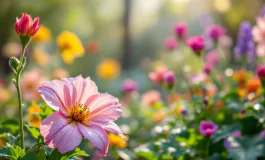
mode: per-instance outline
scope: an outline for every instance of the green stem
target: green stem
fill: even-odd
[[[207,138],[206,152],[206,157],[207,159],[210,155],[209,156],[210,151],[209,153],[210,147],[210,138]]]
[[[22,48],[22,54],[20,58],[20,63],[19,68],[16,74],[15,75],[16,79],[15,84],[17,91],[18,96],[19,112],[19,121],[20,131],[21,147],[24,151],[25,148],[24,143],[24,133],[23,124],[24,126],[23,117],[23,111],[22,100],[20,84],[20,79],[21,73],[25,66],[25,55],[24,57],[26,45],[23,45]]]

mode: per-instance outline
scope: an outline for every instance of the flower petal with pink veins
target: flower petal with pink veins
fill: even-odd
[[[66,83],[68,87],[69,87],[71,92],[70,95],[72,97],[71,101],[74,103],[84,104],[85,102],[90,96],[98,94],[98,90],[96,85],[89,77],[84,79],[80,74],[79,76],[78,76],[74,78],[67,78],[63,79],[64,83]]]
[[[51,148],[55,148],[56,147],[52,144],[50,144],[51,141],[54,135],[65,126],[69,123],[65,117],[59,112],[56,112],[52,114],[44,119],[43,120],[41,123],[40,128],[40,133],[44,138],[45,143],[51,147]]]
[[[60,109],[64,115],[68,115],[67,112],[68,109],[66,108],[69,106],[66,106],[64,100],[65,94],[63,88],[64,90],[64,85],[63,81],[55,80],[52,81],[44,83],[41,87],[39,87],[38,91],[40,92],[41,96],[48,105],[53,109],[58,111]]]
[[[106,122],[113,121],[117,120],[120,116],[122,112],[120,108],[120,104],[117,98],[114,97],[108,94],[100,94],[95,98],[88,104],[85,105],[90,108],[90,114],[89,119],[90,121],[99,122]]]
[[[112,122],[105,123],[95,122],[91,122],[88,124],[93,125],[99,126],[106,130],[110,132],[112,132],[119,135],[123,138],[124,141],[126,141],[126,138],[122,132],[117,124],[111,121]]]
[[[83,136],[89,140],[93,145],[99,149],[99,153],[104,155],[108,152],[109,142],[108,136],[105,130],[102,128],[98,126],[86,126],[82,124],[80,124],[79,122],[78,127]]]

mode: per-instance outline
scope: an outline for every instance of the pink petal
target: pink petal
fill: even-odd
[[[97,95],[98,94],[98,90],[96,85],[89,77],[84,79],[80,74],[79,76],[78,76],[74,78],[69,78],[63,79],[65,83],[66,83],[70,86],[72,86],[72,91],[71,95],[73,99],[72,100],[79,103],[80,104],[84,104],[89,97],[93,95]]]
[[[111,122],[106,123],[94,122],[90,122],[90,125],[94,125],[99,126],[106,130],[110,132],[112,132],[119,135],[123,138],[124,141],[126,141],[126,138],[122,132],[117,124],[111,121]]]
[[[74,122],[66,125],[52,136],[47,142],[49,142],[48,144],[49,147],[54,146],[59,149],[57,150],[62,154],[63,154],[69,151],[73,150],[79,145],[82,140],[82,135],[79,130],[77,125],[78,124]],[[45,143],[47,144],[46,141]]]
[[[90,111],[90,115],[89,120],[96,122],[106,122],[113,121],[117,120],[120,116],[122,112],[120,108],[120,104],[117,98],[114,97],[108,94],[100,94],[89,104],[85,104],[89,107]]]
[[[93,145],[99,149],[100,154],[106,155],[105,154],[108,152],[109,142],[108,136],[105,130],[98,126],[86,126],[82,124],[80,124],[79,122],[78,127],[83,136],[89,140]]]
[[[56,112],[52,114],[44,119],[41,123],[40,128],[40,132],[41,134],[44,138],[45,143],[49,145],[52,148],[56,147],[52,144],[54,143],[50,143],[53,136],[60,130],[69,123],[65,117],[59,112]]]
[[[40,93],[45,102],[53,109],[58,111],[60,108],[60,110],[63,114],[67,116],[68,115],[67,113],[68,107],[65,103],[64,100],[65,96],[64,89],[64,84],[62,81],[56,80],[55,80],[48,82],[44,83],[41,87],[40,86],[38,91],[40,92]],[[68,98],[67,96],[66,98]]]

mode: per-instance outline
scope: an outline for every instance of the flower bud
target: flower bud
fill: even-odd
[[[35,35],[38,30],[40,29],[41,25],[39,25],[39,19],[40,21],[39,17],[35,18],[34,21],[33,21],[31,16],[25,13],[26,14],[22,14],[22,17],[20,19],[16,18],[15,29],[18,35],[23,37],[27,37],[30,38]]]
[[[172,89],[174,85],[175,81],[175,76],[174,72],[170,71],[169,71],[164,75],[164,79],[163,77],[165,83],[166,83],[169,89]]]
[[[12,68],[15,73],[18,69],[18,65],[19,67],[20,62],[16,57],[12,56],[11,58],[10,56],[9,63],[10,67]]]
[[[174,27],[174,31],[176,36],[177,36],[178,40],[185,40],[187,36],[188,32],[187,34],[188,30],[187,32],[187,27],[186,23],[176,23]]]
[[[124,93],[131,93],[138,90],[138,86],[136,82],[130,79],[125,79],[127,80],[124,80],[122,87],[123,94]]]
[[[209,27],[207,33],[210,38],[214,41],[216,42],[219,38],[225,34],[226,30],[223,28],[217,25],[213,25],[215,26],[211,26],[210,29]]]
[[[200,56],[202,51],[203,50],[205,46],[203,38],[200,36],[196,36],[198,37],[192,37],[188,39],[187,43],[189,47],[193,50],[196,55]]]
[[[207,65],[205,65],[203,69],[204,73],[208,75],[212,72],[212,70],[211,66]]]

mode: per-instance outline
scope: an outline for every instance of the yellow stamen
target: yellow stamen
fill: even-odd
[[[88,107],[82,104],[77,104],[77,103],[72,107],[70,109],[70,116],[72,120],[72,121],[81,122],[79,123],[84,123],[88,120],[90,113],[90,111]]]

